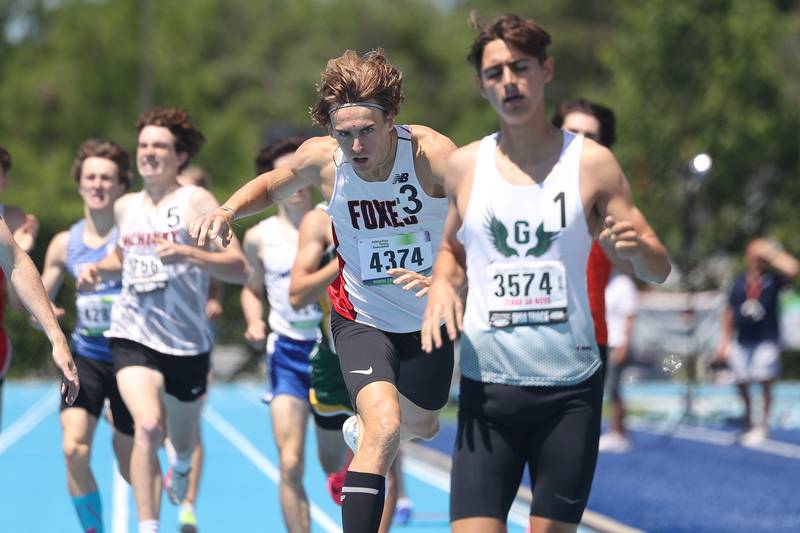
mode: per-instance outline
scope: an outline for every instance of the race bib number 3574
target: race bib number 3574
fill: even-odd
[[[388,269],[400,268],[426,275],[430,273],[433,263],[433,254],[430,233],[425,231],[382,237],[378,237],[359,239],[358,243],[359,257],[362,281],[368,285],[386,284],[392,282],[393,278],[387,274]]]
[[[489,326],[498,328],[504,327],[555,323],[568,321],[568,303],[566,274],[564,266],[560,261],[538,261],[536,262],[518,262],[496,263],[489,265],[487,273],[490,284],[488,298]]]

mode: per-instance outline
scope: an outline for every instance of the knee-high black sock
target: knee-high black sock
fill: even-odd
[[[378,531],[384,506],[385,492],[385,477],[376,474],[348,471],[345,477],[341,495],[342,520],[344,533],[374,533]]]

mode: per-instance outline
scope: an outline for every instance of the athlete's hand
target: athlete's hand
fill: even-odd
[[[20,248],[27,253],[30,253],[34,246],[39,229],[39,223],[37,218],[31,214],[27,214],[23,223],[14,233],[13,236],[15,241]]]
[[[52,358],[63,374],[60,392],[68,405],[72,405],[77,397],[79,392],[80,386],[79,378],[77,370],[68,345],[64,342],[57,342],[53,345],[52,354]]]
[[[266,325],[263,320],[259,320],[259,321],[249,324],[245,333],[244,336],[250,346],[257,350],[264,350],[266,343]]]
[[[431,283],[431,276],[426,276],[410,270],[399,268],[387,269],[387,273],[394,278],[393,283],[395,285],[401,286],[404,291],[416,290],[415,296],[419,299],[428,293]]]
[[[461,299],[449,282],[441,279],[431,284],[428,294],[428,302],[424,311],[421,332],[421,349],[427,353],[431,353],[433,349],[442,347],[441,328],[441,323],[443,319],[449,339],[455,342],[459,331],[463,331],[463,305]]]
[[[642,245],[637,232],[633,224],[627,221],[617,221],[613,216],[607,216],[604,221],[604,228],[598,237],[599,242],[604,249],[608,251],[612,251],[620,258],[629,260],[638,257],[641,253],[642,249]]]
[[[231,240],[233,234],[231,228],[234,216],[234,212],[229,208],[220,206],[210,213],[199,217],[193,220],[189,225],[189,232],[190,236],[196,239],[199,246],[204,246],[207,240],[212,240],[220,237],[223,247],[226,247]]]
[[[211,298],[207,300],[205,310],[207,319],[210,321],[214,321],[222,315],[223,309],[221,302],[215,298]]]
[[[161,261],[164,265],[173,264],[185,261],[192,251],[192,247],[175,243],[166,239],[156,238],[157,246],[155,251]]]
[[[96,286],[102,281],[97,264],[87,264],[82,269],[76,280],[76,289],[80,291],[91,291],[95,290]]]

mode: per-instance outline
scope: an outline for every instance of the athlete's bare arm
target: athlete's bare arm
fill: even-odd
[[[421,339],[422,349],[429,353],[442,345],[440,324],[444,321],[450,339],[455,340],[459,331],[463,330],[463,314],[464,308],[461,294],[466,286],[466,255],[463,247],[456,237],[464,216],[471,192],[478,143],[473,143],[453,153],[448,162],[445,177],[445,185],[448,202],[448,210],[443,238],[433,269],[431,286],[428,295],[428,303],[424,312],[421,330]]]
[[[4,219],[0,216],[0,264],[7,278],[14,287],[22,303],[42,326],[52,346],[52,358],[63,374],[62,391],[65,396],[67,403],[71,405],[77,397],[80,386],[78,376],[66,338],[60,328],[36,268],[30,258],[16,243]]]
[[[581,175],[589,178],[581,181],[581,191],[585,206],[591,206],[589,220],[590,227],[608,256],[630,261],[637,277],[648,282],[663,283],[672,268],[665,248],[642,214],[634,204],[628,181],[611,152],[593,141],[587,140],[584,144],[581,161]]]
[[[423,188],[429,196],[440,198],[445,197],[445,177],[447,169],[447,162],[450,155],[456,151],[456,145],[447,137],[428,127],[420,125],[411,125],[415,152],[415,170]]]
[[[207,239],[213,240],[219,237],[226,247],[232,234],[231,225],[233,220],[260,212],[266,209],[276,201],[284,199],[304,186],[314,185],[320,188],[325,198],[329,199],[333,185],[334,171],[334,155],[338,144],[330,137],[317,137],[305,141],[294,154],[288,164],[258,176],[237,190],[222,206],[194,219],[189,226],[191,236],[197,240],[199,246],[203,246]]]
[[[244,252],[247,263],[247,278],[241,291],[240,300],[246,323],[245,337],[249,344],[256,349],[263,349],[266,339],[266,325],[264,321],[264,306],[262,298],[264,291],[264,269],[260,254],[261,242],[258,231],[258,225],[249,229],[244,236]]]
[[[66,251],[69,238],[69,231],[62,231],[57,234],[51,239],[46,252],[43,269],[41,276],[43,285],[51,301],[55,299],[62,285],[66,269]]]
[[[186,261],[199,266],[215,278],[226,282],[239,284],[244,283],[246,276],[246,269],[244,257],[240,246],[235,236],[231,235],[229,245],[223,248],[218,242],[210,241],[208,250],[191,245],[184,245],[164,240],[157,247],[156,252],[163,263],[167,264]],[[191,196],[187,210],[187,219],[192,220],[203,213],[208,213],[217,208],[219,204],[210,192],[205,189],[198,187]]]
[[[10,230],[12,233],[16,242],[26,253],[30,253],[34,247],[39,228],[39,223],[35,216],[26,212],[20,207],[11,205],[7,205],[5,209],[4,217]]]
[[[334,281],[339,272],[339,263],[336,257],[321,268],[318,268],[328,248],[333,242],[330,218],[326,212],[318,207],[308,212],[303,218],[298,230],[298,250],[292,267],[289,294],[289,302],[296,310],[317,301],[324,296],[327,286]]]
[[[76,288],[79,290],[94,290],[99,283],[105,280],[119,280],[121,276],[123,261],[122,253],[117,245],[111,252],[98,262],[93,264],[89,264],[83,267],[76,280]],[[128,206],[133,198],[137,193],[127,193],[117,200],[114,204],[114,215],[115,225],[118,229]]]

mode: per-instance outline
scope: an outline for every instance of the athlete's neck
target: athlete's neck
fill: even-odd
[[[288,207],[278,203],[278,218],[296,228],[298,228],[305,214],[310,210],[310,206],[304,204],[294,207]]]
[[[358,176],[366,181],[373,182],[378,182],[385,181],[389,176],[394,165],[397,148],[397,138],[396,129],[392,128],[389,134],[390,136],[388,150],[386,154],[374,169],[367,171],[359,171],[354,168],[354,170]]]
[[[104,237],[114,228],[114,220],[113,203],[109,208],[101,210],[92,210],[84,205],[84,236],[89,237]]]
[[[144,190],[154,205],[156,205],[166,196],[181,186],[177,181],[177,177],[173,177],[173,180],[168,180],[156,182],[145,182]]]
[[[551,156],[555,144],[560,147],[562,135],[561,131],[551,125],[546,119],[543,106],[527,121],[519,124],[511,124],[501,121],[500,133],[498,146],[503,153],[522,168],[535,163]]]

